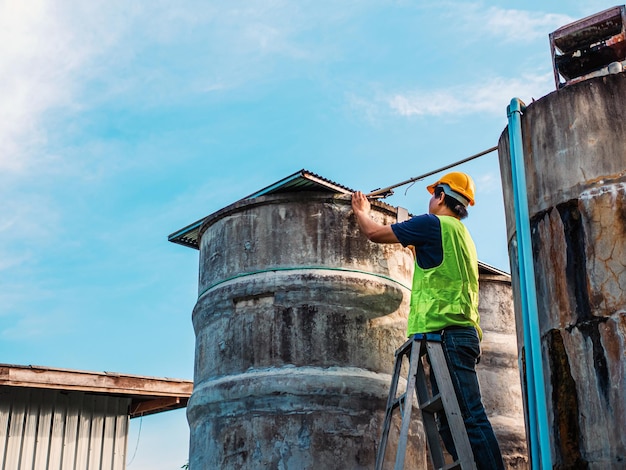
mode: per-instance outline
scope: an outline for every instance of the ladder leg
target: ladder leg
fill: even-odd
[[[413,337],[397,350],[393,376],[387,403],[382,435],[376,458],[376,470],[382,470],[393,412],[396,407],[400,408],[402,421],[399,435],[394,470],[403,470],[411,418],[413,396],[417,398],[422,415],[431,461],[435,469],[451,469],[476,470],[473,454],[441,344],[440,339],[430,339],[426,333],[421,338]],[[434,413],[445,413],[457,455],[456,461],[450,465],[446,465],[439,437],[439,432]],[[400,397],[396,397],[404,356],[408,356],[409,362],[406,391]],[[433,397],[429,392],[422,356],[426,356],[430,363],[431,370],[438,392]]]
[[[396,470],[403,470],[409,431],[412,408],[412,401],[415,394],[415,384],[418,365],[420,361],[420,349],[421,343],[413,339],[409,359],[409,370],[407,380],[407,386],[405,394],[404,407],[402,415],[402,422],[398,441],[398,445],[396,455],[396,462],[394,468]]]
[[[394,403],[396,400],[397,389],[404,357],[411,346],[407,345],[408,342],[396,351],[396,356],[393,375],[387,402],[383,427],[381,438],[377,451],[375,470],[382,470],[385,456],[389,432],[393,415]]]
[[[458,457],[458,460],[463,470],[476,468],[474,463],[473,452],[470,445],[465,426],[460,410],[443,351],[440,343],[432,342],[428,342],[426,346],[429,359],[437,384],[452,437]]]

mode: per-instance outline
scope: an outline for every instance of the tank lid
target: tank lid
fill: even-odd
[[[301,192],[307,191],[324,192],[339,194],[352,194],[354,190],[325,178],[305,169],[302,169],[264,188],[241,199],[241,200],[252,199],[271,194]],[[168,241],[197,249],[199,248],[198,239],[199,230],[206,218],[205,217],[173,233],[168,236]]]

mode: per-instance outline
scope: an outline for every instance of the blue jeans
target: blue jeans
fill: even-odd
[[[501,452],[496,438],[483,406],[475,366],[479,360],[480,354],[480,346],[476,329],[469,327],[456,327],[456,328],[444,330],[442,334],[442,348],[444,352],[459,405],[465,424],[477,468],[487,470],[495,470],[504,469]],[[439,432],[446,448],[456,461],[457,456],[448,424],[444,413],[440,413],[438,417],[439,423]],[[433,393],[437,393],[436,383],[430,376],[433,387]]]

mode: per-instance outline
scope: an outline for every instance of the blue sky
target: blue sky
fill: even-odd
[[[528,102],[554,90],[548,34],[562,25],[617,4],[604,1],[507,2],[270,0],[261,2],[73,0],[0,0],[0,362],[192,379],[194,340],[190,317],[197,293],[198,252],[166,242],[168,234],[302,168],[356,189],[369,190],[403,181],[494,146],[506,125],[506,106],[514,96]],[[467,219],[482,261],[509,271],[498,159],[494,153],[462,166],[477,181],[477,202]],[[148,417],[133,421],[129,445],[129,469],[174,470],[187,461],[188,432],[184,410]],[[399,190],[386,201],[419,214],[427,209],[426,181]]]

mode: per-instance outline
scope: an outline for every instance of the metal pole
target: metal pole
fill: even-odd
[[[497,145],[488,149],[456,162],[416,177],[409,179],[397,184],[380,189],[374,190],[365,196],[369,198],[378,197],[383,198],[393,194],[393,189],[422,179],[432,175],[467,162],[497,150]]]

